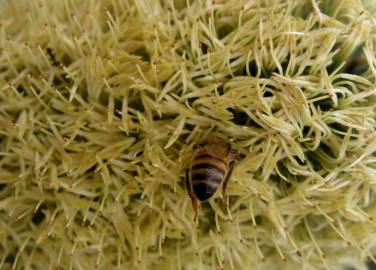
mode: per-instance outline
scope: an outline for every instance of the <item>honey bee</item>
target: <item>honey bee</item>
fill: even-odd
[[[227,184],[233,170],[235,159],[239,159],[239,156],[236,151],[232,148],[231,144],[218,137],[210,137],[201,143],[200,143],[193,153],[193,158],[189,168],[186,171],[186,182],[188,193],[192,201],[192,205],[195,212],[195,220],[197,217],[197,199],[202,202],[207,200],[212,197],[222,183],[222,201],[226,204],[224,200]]]

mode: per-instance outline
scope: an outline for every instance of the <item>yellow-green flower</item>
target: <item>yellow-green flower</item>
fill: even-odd
[[[376,250],[376,20],[375,1],[332,0],[215,0],[85,0],[0,0],[0,269],[142,269],[146,270],[267,269],[343,269],[349,265],[365,269],[364,261],[372,260]],[[189,164],[194,146],[209,134],[219,134],[228,138],[243,157],[236,165],[227,188],[227,209],[217,196],[202,205],[196,222],[183,177]]]

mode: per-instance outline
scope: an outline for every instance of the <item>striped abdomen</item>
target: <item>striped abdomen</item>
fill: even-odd
[[[190,170],[191,182],[194,193],[199,201],[204,201],[210,198],[216,191],[224,179],[226,175],[228,165],[227,164],[227,160],[209,155],[209,154],[201,152],[193,159]]]

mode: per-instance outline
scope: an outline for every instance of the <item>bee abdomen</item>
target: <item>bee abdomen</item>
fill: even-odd
[[[226,171],[219,167],[214,164],[210,163],[196,163],[198,164],[193,164],[192,168],[192,172],[193,171],[204,169],[208,171],[208,172],[212,172],[217,174],[224,175]]]
[[[215,184],[219,185],[221,183],[223,176],[219,174],[207,171],[192,171],[192,184],[194,184],[196,182],[205,182],[211,184]]]
[[[219,186],[214,186],[211,184],[206,183],[208,182],[204,182],[200,181],[193,184],[193,189],[196,196],[200,201],[204,201],[210,198],[216,191],[218,187]]]
[[[204,153],[206,154],[202,154],[195,157],[195,162],[200,162],[198,161],[202,159],[204,160],[208,159],[212,163],[214,162],[215,163],[219,162],[220,163],[224,165],[225,165],[225,161],[222,159],[218,157],[212,156],[208,154]]]
[[[212,196],[216,191],[221,183],[223,178],[224,171],[210,164],[198,164],[194,166],[196,167],[192,167],[192,177],[191,175],[192,182],[192,186],[195,194],[200,201],[206,200]]]

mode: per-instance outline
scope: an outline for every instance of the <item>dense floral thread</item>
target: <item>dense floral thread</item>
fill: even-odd
[[[97,1],[19,0],[2,2],[0,12],[0,269],[281,269],[342,269],[347,265],[364,268],[364,260],[372,261],[375,253],[376,123],[376,40],[375,9],[370,1],[335,0],[311,1],[253,1],[231,0],[201,1],[109,0]],[[227,188],[227,209],[216,195],[199,209],[199,222],[192,221],[194,215],[185,186],[184,173],[192,157],[193,148],[211,132],[227,138],[244,158],[236,164]]]

